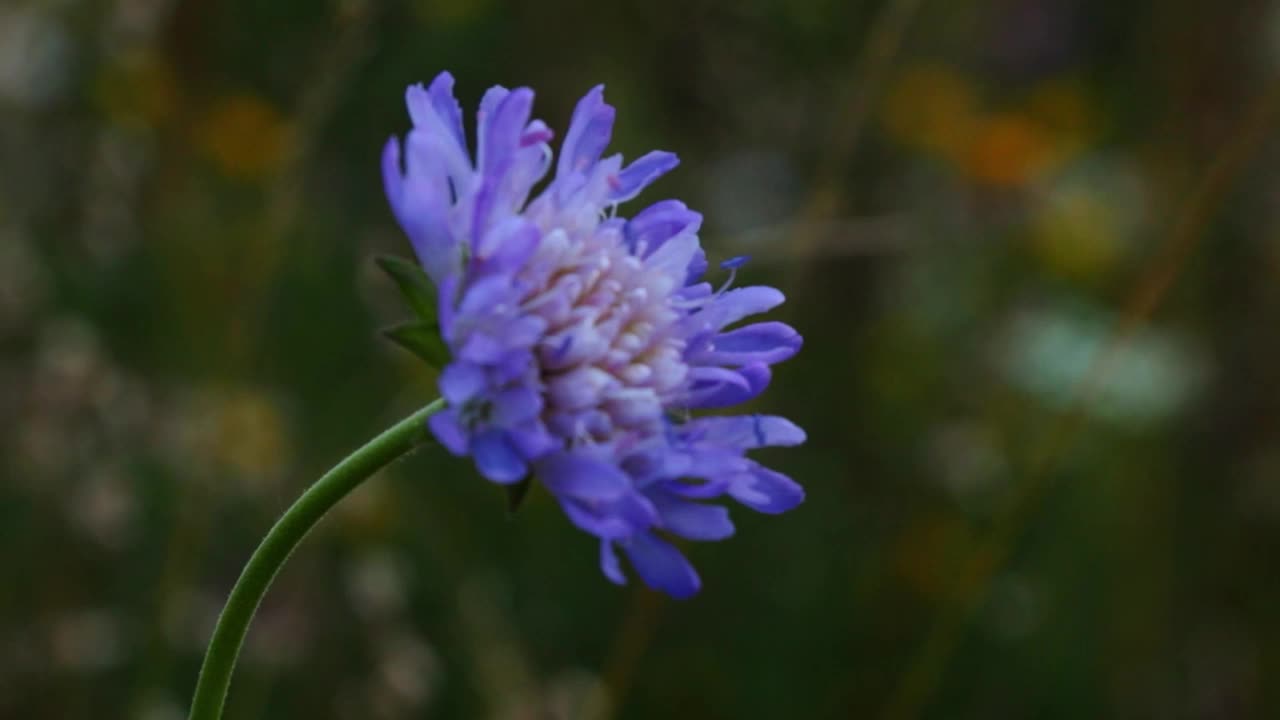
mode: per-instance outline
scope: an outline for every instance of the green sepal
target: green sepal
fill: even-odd
[[[415,314],[424,322],[435,322],[437,309],[437,295],[430,279],[422,268],[416,264],[399,257],[387,255],[381,255],[374,258],[377,265],[392,278]]]
[[[531,477],[527,475],[522,479],[515,483],[509,484],[504,486],[507,497],[507,508],[508,516],[514,515],[522,505],[526,498],[531,485]]]
[[[438,325],[433,321],[428,322],[414,321],[392,327],[382,331],[385,336],[416,355],[433,368],[438,370],[443,368],[449,361],[449,350],[440,335]]]

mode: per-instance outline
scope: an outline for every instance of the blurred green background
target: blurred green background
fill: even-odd
[[[241,566],[274,517],[318,474],[362,441],[434,395],[431,373],[376,333],[407,314],[370,259],[377,252],[410,253],[382,198],[378,156],[387,136],[408,129],[403,87],[451,69],[468,115],[489,84],[534,86],[538,115],[563,132],[575,98],[600,81],[619,114],[614,146],[631,157],[654,147],[679,152],[684,165],[622,211],[673,196],[706,213],[703,238],[713,257],[752,254],[745,281],[776,284],[791,298],[781,314],[807,337],[756,409],[789,415],[810,432],[808,445],[766,457],[808,487],[808,502],[781,518],[735,511],[736,539],[689,548],[706,587],[684,604],[603,580],[594,547],[542,493],[508,519],[502,492],[441,451],[423,451],[374,478],[320,526],[276,582],[252,630],[227,707],[229,718],[1233,718],[1280,717],[1280,144],[1276,141],[1280,3],[1110,0],[628,2],[451,0],[396,3],[125,0],[8,0],[0,11],[0,717],[182,719],[212,621]]]

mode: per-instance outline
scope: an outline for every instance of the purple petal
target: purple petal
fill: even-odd
[[[526,127],[521,137],[520,144],[522,148],[548,142],[554,137],[554,133],[543,121],[535,119]]]
[[[604,85],[598,85],[586,94],[576,106],[561,151],[557,168],[557,178],[565,178],[576,173],[585,173],[599,160],[610,139],[615,113],[614,108],[603,102]]]
[[[608,200],[613,203],[620,203],[634,198],[646,187],[662,175],[679,165],[679,158],[673,153],[662,151],[653,151],[643,156],[625,168],[612,179]]]
[[[506,428],[510,428],[536,418],[541,411],[543,406],[541,396],[532,389],[525,387],[512,387],[501,391],[494,395],[492,400],[491,419],[494,424]]]
[[[771,370],[766,363],[756,363],[744,366],[736,371],[745,381],[746,388],[739,384],[721,383],[707,383],[701,386],[693,386],[684,404],[691,409],[710,409],[727,407],[739,404],[757,397],[768,385],[771,379]]]
[[[676,477],[686,475],[692,461],[686,453],[673,451],[666,443],[659,446],[649,447],[633,452],[623,460],[622,466],[638,485],[653,480]]]
[[[516,162],[521,146],[521,139],[530,115],[533,101],[533,92],[527,88],[519,88],[505,95],[490,114],[484,114],[482,133],[479,138],[479,167],[483,180],[475,199],[473,230],[477,237],[483,236],[493,222],[502,218],[503,212],[512,212],[523,200],[524,194],[507,181],[507,175]]]
[[[503,86],[493,86],[486,91],[482,98],[477,114],[477,167],[487,167],[486,154],[492,151],[487,146],[488,128],[499,105],[511,92]]]
[[[644,261],[647,266],[665,273],[677,279],[680,285],[685,284],[691,267],[702,252],[698,236],[686,230],[671,238],[648,256]]]
[[[651,254],[676,235],[685,231],[696,233],[700,227],[702,218],[699,213],[689,210],[682,202],[675,200],[666,200],[654,204],[643,210],[628,222],[625,229],[626,242],[633,254],[643,258]]]
[[[535,420],[522,427],[512,429],[508,427],[508,438],[523,457],[534,459],[540,457],[558,445],[542,423]]]
[[[734,529],[727,508],[721,506],[690,502],[661,493],[654,493],[650,497],[657,509],[661,519],[661,526],[670,532],[686,539],[702,541],[713,541],[725,539],[733,535]]]
[[[768,415],[749,415],[745,416],[723,416],[699,418],[686,424],[685,429],[695,441],[743,449],[751,449],[769,446],[794,446],[803,443],[806,438],[804,431],[786,418]]]
[[[755,467],[755,463],[743,456],[741,449],[723,446],[700,446],[689,450],[690,463],[686,474],[690,477],[712,479],[736,476]]]
[[[445,400],[452,406],[460,405],[470,400],[483,391],[487,385],[484,370],[470,363],[459,363],[455,362],[448,365],[439,376],[438,385]]]
[[[458,416],[455,410],[447,408],[430,416],[427,421],[429,427],[436,438],[449,452],[456,456],[465,456],[468,449],[468,434],[458,421]]]
[[[547,456],[539,460],[535,468],[538,478],[556,495],[596,501],[615,499],[631,490],[630,478],[614,464],[569,451],[562,451]]]
[[[449,72],[445,71],[438,74],[429,87],[425,91],[420,83],[409,87],[406,93],[406,103],[415,126],[433,129],[440,127],[446,129],[462,149],[466,147],[465,134],[462,125],[461,109],[453,95],[454,78]]]
[[[505,353],[506,348],[499,337],[481,330],[476,330],[467,334],[454,354],[456,358],[472,363],[490,363],[495,361]]]
[[[786,476],[763,467],[757,467],[750,473],[736,477],[729,489],[729,494],[741,503],[757,511],[768,514],[776,514],[788,511],[802,502],[805,496],[803,488]]]
[[[803,342],[802,337],[789,325],[777,321],[757,323],[716,335],[712,340],[710,350],[690,359],[694,362],[703,362],[732,365],[741,365],[758,362],[772,364],[786,360],[798,352]]]
[[[686,285],[691,285],[697,282],[705,273],[708,267],[708,262],[706,258],[705,251],[699,247],[688,265],[684,281]]]
[[[464,132],[462,126],[460,109],[452,95],[452,77],[443,72],[432,83],[430,89],[424,89],[420,83],[406,89],[406,103],[416,132],[435,139],[439,144],[451,176],[461,179],[471,167]]]
[[[416,131],[409,136],[407,143],[407,173],[402,173],[399,141],[393,138],[385,145],[382,161],[383,180],[388,199],[397,220],[408,235],[422,266],[437,284],[454,268],[457,245],[448,226],[448,182],[437,145],[421,133]]]
[[[527,474],[527,464],[510,442],[502,430],[491,429],[472,438],[470,449],[479,471],[487,478],[495,482],[506,484],[520,481]]]
[[[500,306],[509,306],[516,300],[514,288],[509,278],[496,276],[487,276],[472,283],[465,292],[458,308],[458,315],[482,316],[489,314]]]
[[[497,173],[508,164],[518,149],[531,113],[534,95],[529,88],[519,88],[504,95],[491,114],[487,116],[483,133],[479,169],[486,175]]]
[[[677,599],[686,599],[696,594],[701,586],[700,578],[690,563],[675,547],[649,533],[641,533],[621,543],[636,571],[647,585],[664,592]]]
[[[631,492],[613,502],[614,512],[629,522],[633,528],[633,532],[638,532],[655,527],[658,523],[660,518],[656,508],[650,499],[637,492]]]
[[[561,506],[569,520],[580,529],[602,539],[618,540],[633,535],[636,531],[632,524],[618,515],[597,510],[581,500],[563,496],[559,498]]]
[[[786,298],[778,289],[766,286],[751,286],[727,291],[710,303],[700,312],[689,316],[687,322],[706,329],[718,330],[749,316],[765,312],[781,304]]]
[[[385,193],[394,209],[403,204],[403,171],[401,167],[400,146],[398,138],[390,137],[384,147],[382,158],[382,170]]]
[[[462,119],[461,109],[453,93],[454,79],[449,72],[443,71],[435,78],[427,90],[431,104],[436,113],[451,132],[459,147],[466,149],[466,142]]]
[[[600,542],[600,566],[605,576],[612,582],[618,585],[625,585],[627,581],[621,569],[619,560],[612,541],[603,538]]]
[[[689,499],[710,499],[722,496],[728,489],[731,483],[731,478],[727,476],[714,476],[703,482],[694,482],[684,479],[663,481],[660,486],[663,491],[672,495]]]
[[[536,250],[540,239],[540,232],[535,224],[521,217],[516,216],[507,219],[488,231],[476,246],[474,260],[476,273],[505,273],[512,272],[520,268]]]
[[[694,366],[689,369],[689,379],[693,385],[704,384],[728,384],[745,390],[749,388],[749,384],[746,378],[739,372],[733,369],[713,366]]]

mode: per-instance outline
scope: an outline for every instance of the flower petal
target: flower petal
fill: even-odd
[[[455,363],[447,365],[440,375],[438,385],[442,395],[451,406],[460,405],[470,400],[482,392],[486,386],[485,372],[478,366],[468,363]]]
[[[492,402],[491,419],[496,425],[506,428],[510,428],[535,419],[542,409],[543,403],[540,394],[530,388],[521,386],[516,386],[504,389],[493,395]]]
[[[621,543],[636,571],[647,585],[664,592],[677,599],[687,599],[700,591],[701,581],[696,571],[685,557],[672,545],[649,533],[641,533]]]
[[[445,71],[439,74],[424,92],[421,85],[411,86],[407,93],[407,102],[411,116],[416,126],[435,128],[443,126],[458,145],[465,153],[466,141],[462,121],[461,109],[453,94],[454,78],[449,72]],[[428,113],[435,113],[436,119],[429,118]]]
[[[710,349],[690,359],[696,362],[702,362],[732,365],[741,365],[756,362],[772,364],[788,359],[799,350],[803,342],[802,337],[789,325],[779,322],[763,322],[753,324],[714,336],[710,344]]]
[[[566,178],[571,174],[587,172],[600,158],[610,139],[615,115],[615,109],[603,101],[604,85],[598,85],[586,94],[576,106],[562,146],[557,168],[557,178]]]
[[[661,520],[661,527],[676,535],[690,540],[709,541],[722,540],[733,535],[734,527],[730,519],[728,509],[722,506],[691,502],[659,492],[651,494],[650,498],[657,509]]]
[[[630,479],[615,464],[569,451],[563,451],[551,454],[537,461],[536,470],[538,477],[548,489],[557,495],[589,500],[608,500],[617,498],[630,491]]]
[[[478,274],[503,273],[512,273],[521,267],[537,249],[540,233],[535,224],[521,217],[513,216],[495,226],[487,232],[477,245],[472,260],[474,272]]]
[[[490,429],[472,438],[470,449],[479,471],[487,478],[495,482],[507,484],[519,481],[527,474],[527,464],[507,437],[505,432],[499,429]]]
[[[580,529],[601,539],[618,540],[632,535],[637,531],[627,520],[615,514],[600,511],[584,501],[562,496],[560,500],[561,506],[569,520]]]
[[[687,423],[684,428],[693,441],[744,449],[752,449],[769,446],[794,446],[803,443],[806,438],[804,431],[786,418],[769,415],[746,415],[742,416],[721,416],[700,418]]]
[[[468,448],[468,433],[459,422],[457,412],[451,408],[446,408],[430,416],[427,421],[429,428],[438,441],[453,455],[461,457],[466,455]]]
[[[444,276],[455,270],[458,244],[449,228],[448,219],[449,208],[446,204],[448,181],[438,143],[415,130],[406,141],[407,167],[402,174],[400,143],[393,137],[383,149],[383,177],[386,193],[396,219],[409,237],[420,263],[435,283],[440,284]]]
[[[805,494],[803,488],[785,475],[757,466],[752,472],[735,478],[729,489],[729,494],[744,505],[762,513],[773,514],[785,512],[797,506],[804,500]]]
[[[766,286],[750,286],[728,290],[707,305],[703,310],[688,317],[686,324],[700,329],[719,330],[744,318],[770,310],[784,302],[785,296],[777,289]]]
[[[674,153],[663,151],[652,151],[633,162],[614,177],[608,199],[611,203],[622,203],[635,197],[646,187],[662,175],[679,165],[679,159]]]
[[[767,387],[771,379],[771,371],[766,363],[752,363],[736,370],[745,382],[745,386],[739,383],[706,383],[692,387],[685,402],[686,407],[693,409],[706,409],[721,408],[739,404],[755,398]]]
[[[601,568],[605,576],[612,582],[618,585],[625,585],[627,580],[621,569],[620,563],[615,550],[612,540],[602,539],[600,542],[600,562]]]
[[[627,222],[624,233],[628,247],[638,257],[645,258],[659,248],[672,237],[684,231],[696,233],[700,227],[702,218],[699,213],[689,210],[682,202],[675,200],[663,200],[643,210]]]

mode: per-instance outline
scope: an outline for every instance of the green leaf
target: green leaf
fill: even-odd
[[[429,322],[413,321],[396,326],[382,331],[385,336],[416,355],[436,370],[442,368],[449,362],[449,350],[440,335],[438,325],[433,321]]]
[[[518,482],[504,486],[507,496],[507,509],[508,515],[513,515],[522,505],[527,496],[531,483],[531,476],[526,476]]]
[[[416,315],[425,322],[432,322],[436,321],[437,295],[431,281],[423,269],[416,264],[398,257],[380,254],[375,260],[379,267],[391,277]]]

